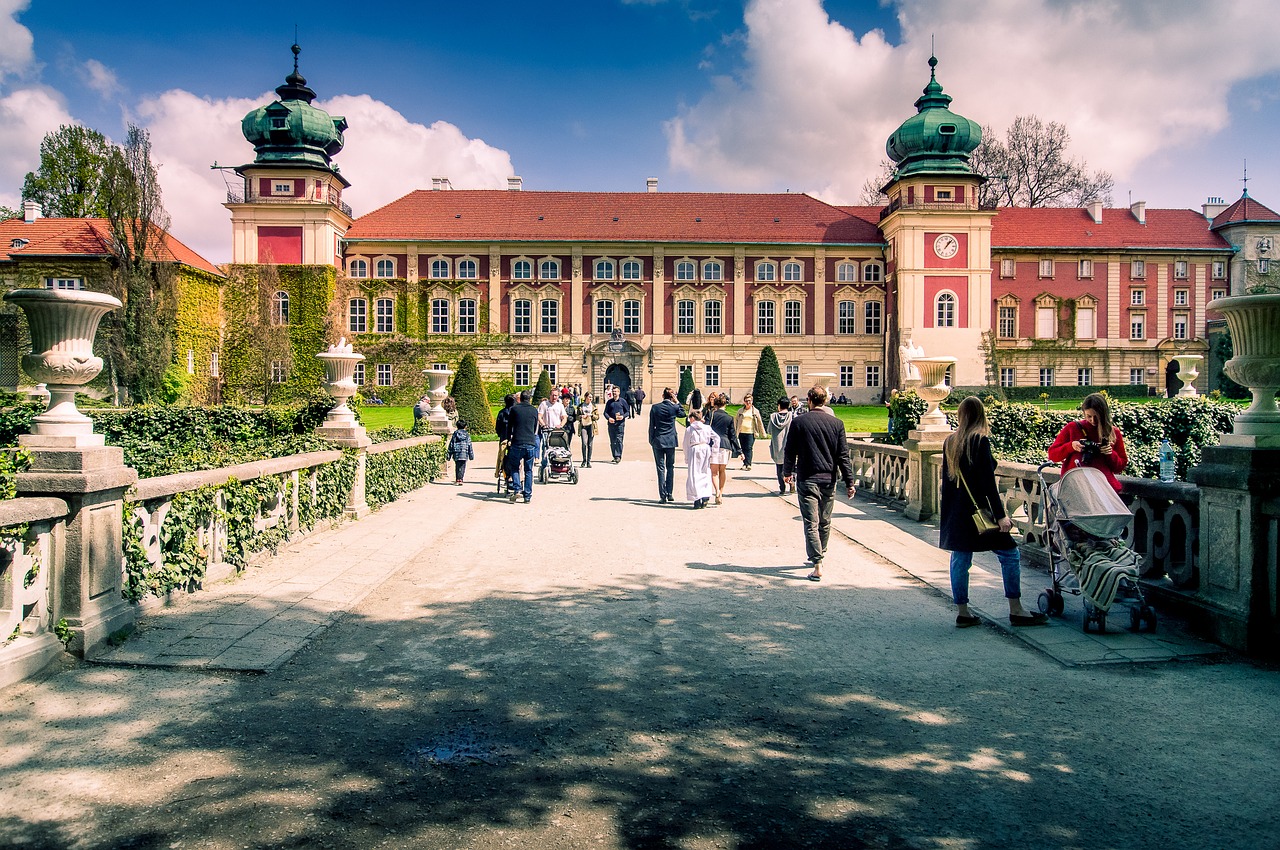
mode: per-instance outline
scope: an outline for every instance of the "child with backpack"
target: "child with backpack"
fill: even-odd
[[[463,483],[467,462],[474,459],[474,452],[471,438],[464,419],[458,418],[456,425],[456,429],[450,437],[446,451],[446,457],[453,458],[455,467],[455,484],[460,487]]]

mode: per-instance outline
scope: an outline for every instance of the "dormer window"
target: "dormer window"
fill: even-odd
[[[24,248],[29,244],[29,240],[21,238],[16,238],[11,241],[11,248],[16,249],[20,249]]]
[[[287,119],[282,116],[271,117],[271,129],[287,129]]]
[[[292,196],[294,193],[294,185],[292,181],[272,181],[272,194],[275,196]]]
[[[953,124],[941,124],[938,129],[938,133],[941,135],[955,135],[957,131],[957,125]]]

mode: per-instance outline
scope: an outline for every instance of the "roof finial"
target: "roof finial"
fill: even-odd
[[[1243,161],[1243,175],[1241,179],[1243,187],[1242,197],[1248,197],[1247,186],[1248,179],[1247,172],[1247,159]]]

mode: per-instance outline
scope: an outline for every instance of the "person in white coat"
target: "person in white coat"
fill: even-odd
[[[708,502],[715,494],[710,465],[713,454],[720,446],[719,436],[704,422],[700,411],[692,410],[688,416],[688,423],[683,436],[683,451],[688,474],[686,485],[686,494],[695,509],[704,508]]]

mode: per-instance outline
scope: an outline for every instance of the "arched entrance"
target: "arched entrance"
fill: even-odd
[[[613,363],[606,369],[604,377],[604,383],[618,387],[621,394],[625,395],[626,391],[631,387],[631,377],[630,372],[626,365],[619,363]]]

